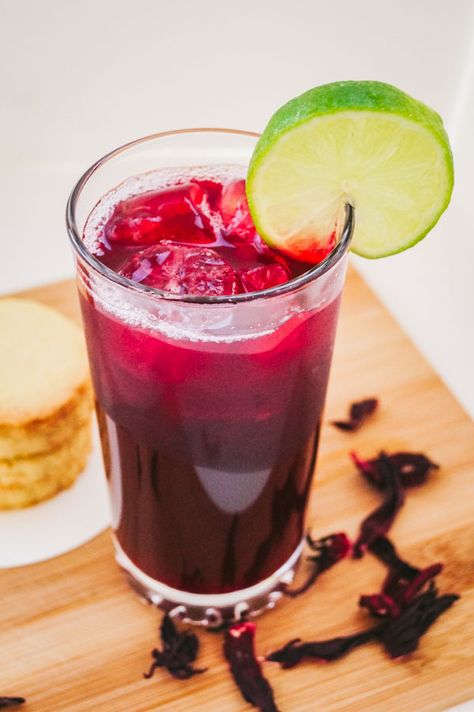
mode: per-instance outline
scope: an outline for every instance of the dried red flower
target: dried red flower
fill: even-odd
[[[421,637],[438,617],[459,598],[455,593],[438,596],[433,580],[442,570],[442,564],[437,563],[420,570],[400,558],[393,544],[384,536],[370,544],[370,550],[390,568],[379,594],[360,596],[359,605],[366,608],[373,616],[384,619],[386,624],[381,630],[379,637],[390,656],[394,658],[413,652],[417,647]],[[422,592],[428,582],[429,586],[427,591]]]
[[[323,641],[303,642],[299,639],[290,640],[286,645],[267,656],[267,661],[277,662],[285,669],[292,668],[306,658],[324,662],[334,661],[342,657],[351,650],[371,640],[375,639],[381,630],[380,625],[367,630],[348,636],[334,638]]]
[[[298,587],[294,589],[285,589],[285,594],[290,597],[295,597],[307,591],[320,575],[322,573],[347,556],[351,549],[351,545],[350,541],[345,533],[337,533],[313,541],[310,535],[307,535],[306,540],[310,549],[317,553],[313,556],[306,557],[311,564],[311,570],[305,581]]]
[[[425,585],[442,572],[443,566],[441,563],[437,563],[420,570],[418,573],[407,585],[401,588],[398,584],[398,591],[395,592],[394,597],[396,598],[400,598],[402,605],[410,603],[425,586]]]
[[[354,545],[354,556],[358,558],[362,557],[367,548],[378,538],[386,534],[389,530],[399,510],[403,505],[404,501],[404,495],[399,476],[396,470],[385,453],[381,452],[378,458],[378,469],[383,485],[383,490],[385,497],[383,503],[367,517],[362,522],[359,535]]]
[[[11,707],[18,706],[25,703],[25,698],[21,697],[8,697],[2,696],[4,697],[0,697],[0,708],[7,708]]]
[[[391,571],[396,572],[404,578],[410,580],[418,574],[419,569],[400,558],[392,542],[386,537],[379,537],[370,544],[369,549],[377,558],[388,566]]]
[[[400,607],[391,596],[383,593],[378,594],[361,595],[359,601],[359,606],[365,608],[375,617],[386,618],[386,617],[393,618],[397,617],[400,613]]]
[[[432,471],[440,467],[422,453],[399,452],[391,455],[384,455],[388,459],[400,478],[402,486],[405,488],[421,485],[426,481]],[[367,479],[369,483],[380,489],[384,489],[384,479],[383,474],[380,470],[380,456],[372,459],[364,460],[358,457],[357,453],[351,452],[350,454],[351,458],[363,476]]]
[[[433,462],[422,453],[399,452],[391,455],[390,458],[392,464],[398,471],[404,488],[407,488],[420,485],[425,483],[432,470],[439,469],[439,465]]]
[[[384,582],[380,593],[360,596],[359,605],[369,610],[374,616],[395,618],[400,615],[400,611],[418,595],[425,585],[441,572],[443,567],[441,563],[433,564],[423,569],[417,569],[400,558],[393,544],[385,537],[381,537],[373,542],[368,548],[389,567],[389,572]]]
[[[408,603],[397,618],[391,619],[381,631],[379,637],[390,657],[395,658],[411,653],[417,649],[420,639],[441,614],[449,608],[460,597],[456,594],[446,594],[439,596],[435,587],[433,583],[426,592],[418,595]]]
[[[351,404],[349,410],[349,416],[347,420],[342,420],[332,421],[333,426],[345,431],[353,431],[358,430],[368,417],[374,413],[378,406],[379,401],[375,398],[368,398]]]
[[[179,632],[170,616],[166,613],[163,617],[160,629],[160,635],[162,643],[162,650],[154,649],[151,654],[154,659],[148,672],[143,674],[146,679],[151,678],[157,668],[162,667],[166,668],[173,677],[183,680],[205,671],[205,669],[195,668],[191,665],[197,658],[199,646],[199,641],[196,635],[190,631]]]
[[[269,683],[263,675],[261,666],[256,657],[254,648],[255,626],[252,622],[244,621],[232,625],[225,631],[224,648],[224,654],[229,664],[232,675],[241,693],[245,700],[263,712],[278,712],[274,699],[272,688]]]

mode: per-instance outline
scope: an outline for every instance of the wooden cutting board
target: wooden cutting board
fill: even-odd
[[[363,455],[374,455],[378,449],[423,451],[442,466],[426,485],[411,491],[391,533],[403,556],[418,566],[441,560],[446,567],[439,579],[440,590],[459,592],[463,598],[428,631],[418,651],[405,661],[390,662],[377,644],[368,645],[331,664],[306,663],[287,672],[272,664],[264,665],[282,712],[419,712],[441,710],[474,696],[474,572],[473,568],[474,424],[357,274],[351,270],[346,287],[316,479],[308,517],[316,536],[343,529],[354,536],[363,517],[379,500],[355,472],[346,454],[353,448]],[[0,573],[0,695],[25,695],[25,712],[141,712],[152,710],[171,712],[241,712],[252,709],[239,695],[223,661],[221,635],[199,632],[201,643],[200,665],[210,668],[207,673],[182,683],[159,671],[152,680],[144,680],[141,673],[149,667],[151,649],[158,644],[157,631],[160,615],[133,596],[115,564],[107,531],[79,549],[51,561]],[[385,571],[370,555],[359,562],[346,560],[322,576],[312,590],[296,601],[286,600],[257,622],[257,647],[261,655],[297,636],[307,639],[322,639],[359,630],[367,624],[366,616],[356,607],[359,593],[377,591]],[[330,419],[344,416],[349,402],[372,394],[382,399],[379,413],[356,434],[341,433],[329,424]],[[78,319],[78,312],[73,283],[65,282],[23,293]]]

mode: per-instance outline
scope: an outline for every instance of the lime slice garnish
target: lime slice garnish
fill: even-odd
[[[400,252],[420,241],[435,224],[449,203],[454,181],[453,163],[449,141],[440,116],[432,109],[393,86],[376,81],[344,81],[317,87],[290,101],[274,114],[257,144],[250,163],[247,181],[247,195],[251,214],[258,231],[267,243],[298,259],[309,261],[329,243],[334,232],[336,219],[344,202],[349,202],[355,207],[355,229],[351,250],[364,257],[377,258]]]

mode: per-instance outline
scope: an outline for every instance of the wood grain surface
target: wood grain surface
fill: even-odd
[[[354,536],[362,517],[373,508],[378,498],[354,471],[346,455],[353,448],[363,455],[374,455],[378,449],[423,451],[442,466],[425,486],[410,491],[392,532],[403,557],[420,566],[441,560],[446,568],[439,578],[440,591],[457,591],[463,598],[428,631],[418,651],[405,661],[390,662],[377,644],[368,645],[331,664],[306,663],[288,672],[268,663],[265,667],[281,712],[423,712],[441,710],[474,696],[474,574],[473,565],[474,425],[467,415],[356,273],[351,270],[346,286],[317,471],[308,517],[316,536],[343,529]],[[252,708],[238,695],[221,654],[222,636],[198,631],[201,642],[199,664],[210,668],[207,673],[182,683],[159,671],[151,681],[141,677],[150,664],[150,650],[158,644],[157,631],[160,615],[152,608],[139,602],[123,579],[115,564],[107,531],[79,549],[45,563],[0,572],[0,695],[22,695],[28,699],[24,712],[141,712],[152,710],[175,712],[243,712]],[[312,590],[296,601],[286,600],[257,621],[258,652],[262,655],[294,637],[322,639],[364,628],[367,616],[356,607],[359,593],[377,591],[385,571],[370,555],[359,562],[346,560],[322,576]],[[381,410],[357,434],[338,432],[328,421],[345,415],[349,401],[373,395],[381,398]],[[74,318],[79,318],[73,283],[67,282],[33,290],[23,295],[51,305]]]

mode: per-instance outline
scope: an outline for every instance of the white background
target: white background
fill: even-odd
[[[273,111],[288,99],[314,85],[344,78],[373,78],[393,83],[435,107],[445,118],[454,146],[458,180],[452,206],[433,233],[419,246],[402,255],[376,262],[353,260],[465,406],[474,414],[473,237],[474,91],[473,0],[345,0],[133,0],[40,0],[0,0],[0,290],[1,294],[72,275],[72,264],[64,228],[64,204],[74,181],[87,166],[106,151],[133,138],[164,129],[205,125],[261,130]]]

